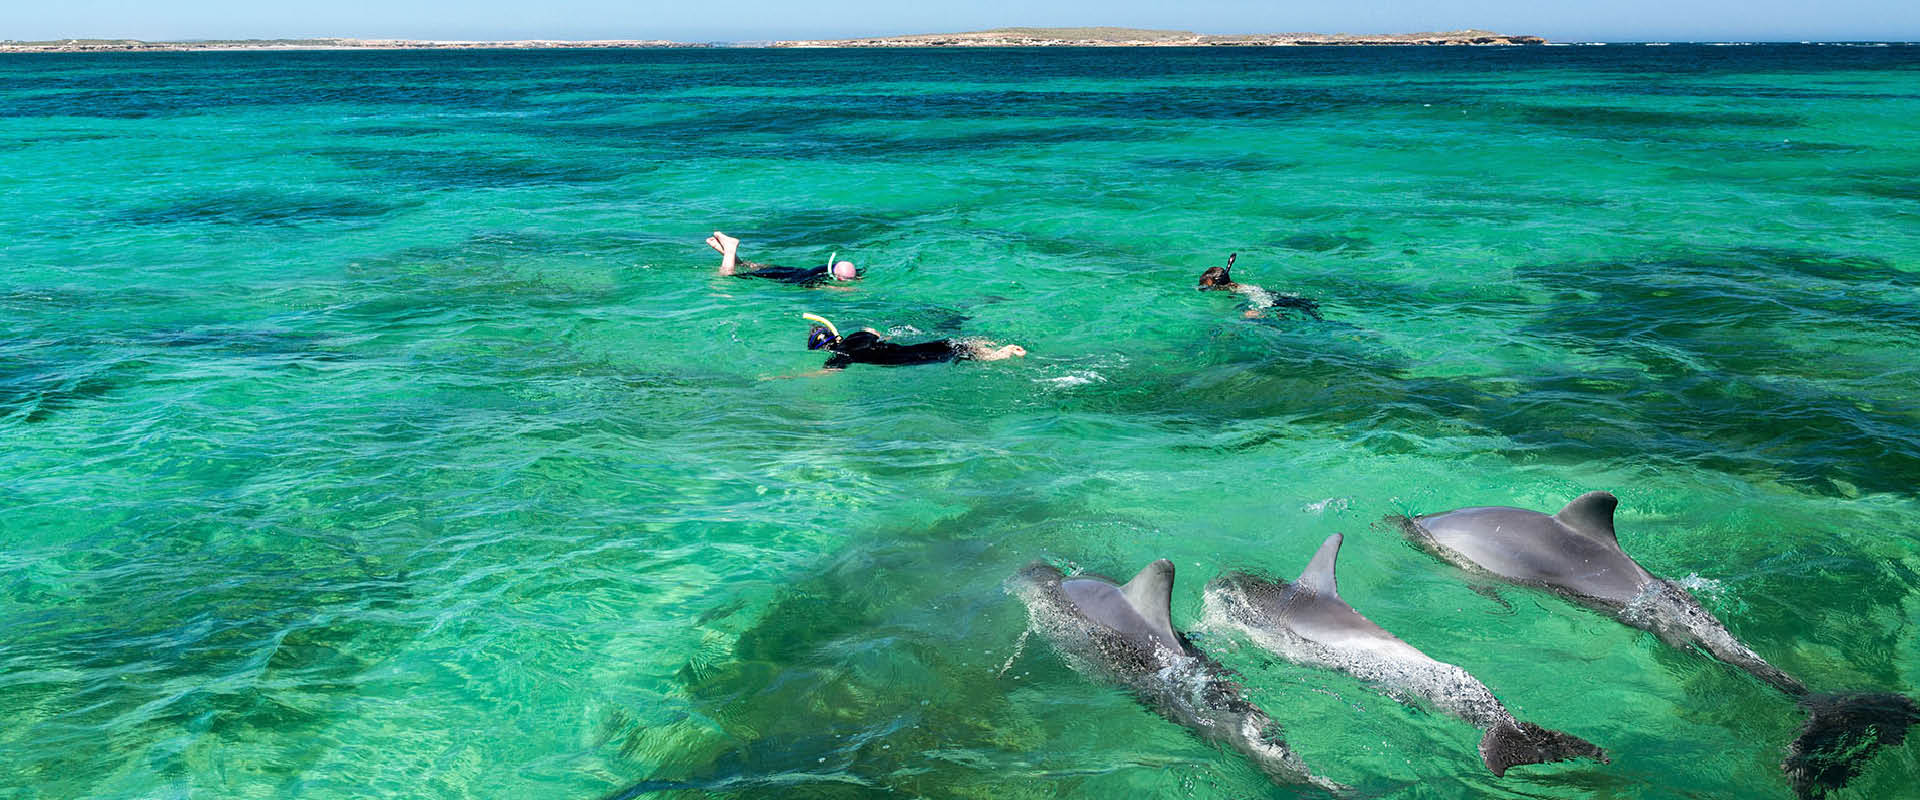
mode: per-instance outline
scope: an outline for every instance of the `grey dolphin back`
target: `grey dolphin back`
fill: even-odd
[[[1575,532],[1619,549],[1613,521],[1618,502],[1616,496],[1604,491],[1590,491],[1571,501],[1552,517]]]
[[[1169,614],[1174,565],[1163,558],[1149,565],[1124,584],[1089,576],[1068,578],[1052,566],[1037,562],[1018,573],[1008,585],[1027,606],[1031,629],[1045,638],[1076,672],[1129,689],[1137,700],[1163,718],[1183,726],[1204,740],[1222,744],[1248,757],[1257,769],[1278,785],[1306,784],[1334,793],[1346,790],[1344,786],[1311,773],[1303,761],[1283,742],[1278,724],[1245,698],[1226,670],[1190,644],[1172,628]]]
[[[1782,765],[1796,795],[1815,799],[1841,787],[1864,768],[1864,762],[1881,747],[1902,743],[1909,726],[1920,722],[1920,704],[1905,696],[1887,693],[1812,695],[1802,682],[1769,663],[1732,634],[1681,585],[1652,575],[1620,549],[1612,522],[1618,500],[1607,492],[1584,493],[1553,515],[1501,507],[1474,507],[1410,518],[1392,517],[1414,543],[1447,561],[1517,583],[1553,589],[1607,613],[1624,624],[1651,632],[1678,650],[1698,649],[1753,676],[1799,702],[1811,712]],[[1490,742],[1495,754],[1506,751],[1513,742]],[[1525,742],[1510,749],[1525,753]]]
[[[1341,533],[1333,533],[1325,540],[1295,582],[1319,596],[1338,597],[1337,582],[1335,571],[1338,554],[1344,538]]]
[[[1340,597],[1337,587],[1337,561],[1344,539],[1343,534],[1333,533],[1325,540],[1291,586],[1276,595],[1281,598],[1281,606],[1272,610],[1279,619],[1308,637],[1359,637],[1377,639],[1402,647],[1411,648],[1353,608]],[[1251,587],[1260,581],[1246,576],[1234,576],[1244,587]]]
[[[1060,584],[1063,593],[1083,617],[1136,641],[1137,645],[1151,647],[1151,642],[1177,653],[1184,652],[1184,645],[1171,626],[1170,605],[1174,568],[1170,561],[1163,559],[1151,563],[1126,584],[1118,585],[1103,579],[1088,577],[1063,578]]]
[[[1555,515],[1514,507],[1472,507],[1396,520],[1414,542],[1450,563],[1515,583],[1549,589],[1590,604],[1618,610],[1634,600],[1656,579],[1622,550],[1614,534],[1613,515],[1618,500],[1607,492],[1590,492],[1571,501]]]
[[[1181,649],[1181,643],[1171,624],[1170,611],[1171,595],[1175,572],[1174,566],[1169,559],[1159,559],[1146,566],[1121,588],[1121,592],[1131,606],[1152,629],[1156,636],[1175,649]]]
[[[1484,684],[1458,666],[1433,659],[1365,617],[1337,594],[1337,559],[1345,537],[1337,533],[1327,537],[1295,582],[1272,581],[1241,573],[1228,573],[1210,583],[1206,599],[1209,616],[1245,633],[1258,646],[1288,661],[1348,674],[1399,698],[1415,697],[1486,732],[1479,744],[1479,754],[1489,770],[1499,777],[1516,765],[1556,762],[1585,757],[1608,763],[1604,750],[1576,736],[1517,721]]]

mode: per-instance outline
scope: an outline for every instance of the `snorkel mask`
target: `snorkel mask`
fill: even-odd
[[[819,323],[810,329],[807,344],[809,350],[816,350],[830,347],[839,341],[840,337],[833,323],[821,316],[810,313],[804,313],[802,318]]]
[[[863,273],[851,261],[836,261],[838,251],[834,251],[826,263],[828,274],[834,281],[848,281],[858,279]]]
[[[1201,275],[1197,289],[1202,290],[1224,288],[1231,283],[1230,270],[1237,257],[1237,252],[1230,254],[1226,266],[1209,268]]]

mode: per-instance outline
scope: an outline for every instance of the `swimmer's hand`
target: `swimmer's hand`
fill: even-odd
[[[1001,360],[1012,357],[1023,357],[1028,353],[1024,347],[1012,344],[994,348],[982,345],[974,356],[976,360],[987,361]]]

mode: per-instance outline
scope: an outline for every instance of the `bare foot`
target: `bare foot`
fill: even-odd
[[[721,275],[733,275],[737,264],[737,249],[740,241],[736,238],[728,236],[716,230],[708,240],[709,244],[714,246],[722,254],[722,262],[719,270]]]
[[[1248,319],[1255,319],[1259,318],[1263,315],[1264,309],[1255,308],[1246,311],[1243,316]]]

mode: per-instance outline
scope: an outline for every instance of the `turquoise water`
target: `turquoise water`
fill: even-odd
[[[1786,698],[1742,674],[1545,595],[1508,589],[1499,605],[1377,523],[1383,515],[1498,503],[1550,510],[1590,488],[1619,494],[1621,544],[1653,572],[1689,582],[1738,637],[1816,689],[1920,691],[1920,47],[1668,47],[1451,50],[695,51],[17,56],[0,60],[0,768],[0,797],[598,797],[651,789],[691,796],[1286,797],[1246,764],[1069,671],[1037,641],[1016,652],[1026,613],[1000,584],[1032,559],[1122,577],[1159,556],[1176,561],[1175,625],[1193,625],[1203,582],[1225,568],[1293,576],[1329,532],[1347,532],[1340,586],[1348,602],[1413,645],[1472,670],[1523,718],[1592,739],[1615,759],[1486,774],[1467,725],[1395,703],[1342,676],[1276,663],[1221,632],[1194,631],[1320,774],[1390,797],[1787,797],[1777,763],[1803,717]],[[973,335],[1028,346],[1027,359],[770,380],[814,370],[802,310],[914,338]],[[719,277],[702,238],[716,228],[741,237],[749,258],[808,266],[837,251],[869,270],[855,291],[812,290]],[[1327,321],[1241,319],[1234,298],[1191,289],[1232,251],[1238,280],[1319,299]],[[1878,754],[1849,795],[1910,796],[1920,759],[1913,743]]]

